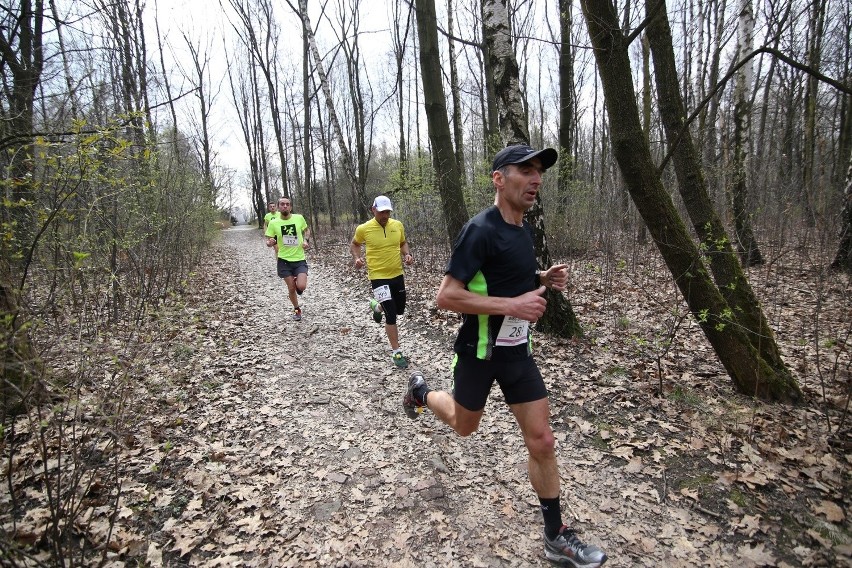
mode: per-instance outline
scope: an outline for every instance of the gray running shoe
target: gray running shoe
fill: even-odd
[[[581,542],[574,531],[563,525],[555,538],[551,540],[545,534],[545,555],[548,560],[572,568],[597,568],[604,564],[607,559],[606,554],[599,548],[593,545],[587,545]]]
[[[392,359],[394,364],[399,368],[404,369],[408,367],[408,360],[401,352],[397,352],[392,355]]]
[[[412,419],[417,418],[418,414],[422,412],[424,407],[426,406],[424,401],[417,398],[414,393],[415,389],[422,385],[425,385],[425,380],[420,372],[416,371],[410,376],[408,388],[403,400],[403,407],[407,416]]]
[[[382,320],[383,312],[376,309],[379,305],[379,304],[375,299],[371,299],[369,305],[370,305],[370,309],[373,319],[376,323],[381,324]]]
[[[301,321],[302,317],[302,313],[301,308],[295,308],[294,311],[292,318],[295,321]]]

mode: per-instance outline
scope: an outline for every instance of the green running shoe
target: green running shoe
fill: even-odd
[[[400,352],[395,352],[392,356],[393,363],[399,368],[403,369],[408,367],[408,361],[406,357]]]
[[[383,311],[376,309],[381,305],[374,299],[370,299],[370,312],[371,310],[373,320],[380,325],[382,323]]]

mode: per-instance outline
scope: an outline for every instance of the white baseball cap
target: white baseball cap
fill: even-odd
[[[393,211],[393,207],[390,199],[383,195],[381,195],[376,197],[373,203],[373,207],[378,211]]]

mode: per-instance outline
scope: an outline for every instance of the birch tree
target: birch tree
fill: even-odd
[[[744,262],[750,266],[762,264],[763,260],[752,227],[752,216],[749,206],[749,199],[750,143],[751,91],[753,72],[752,60],[748,59],[740,68],[735,85],[733,169],[732,183],[729,192],[730,203],[735,230],[737,248]],[[741,0],[738,21],[738,58],[750,57],[753,47],[754,17],[751,0]]]
[[[529,144],[530,138],[525,109],[521,93],[517,64],[509,33],[509,17],[505,0],[484,0],[483,5],[486,53],[488,57],[487,65],[492,71],[498,96],[498,109],[501,139],[504,145]],[[541,331],[564,337],[580,336],[582,330],[570,304],[562,293],[548,289],[546,296],[548,302],[546,312],[536,325]],[[525,217],[532,227],[538,265],[541,269],[553,265],[547,241],[541,197],[537,194],[535,205],[526,212]]]

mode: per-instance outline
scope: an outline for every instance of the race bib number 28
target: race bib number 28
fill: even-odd
[[[529,326],[529,321],[510,316],[504,316],[504,319],[495,342],[497,346],[515,346],[527,342]]]

